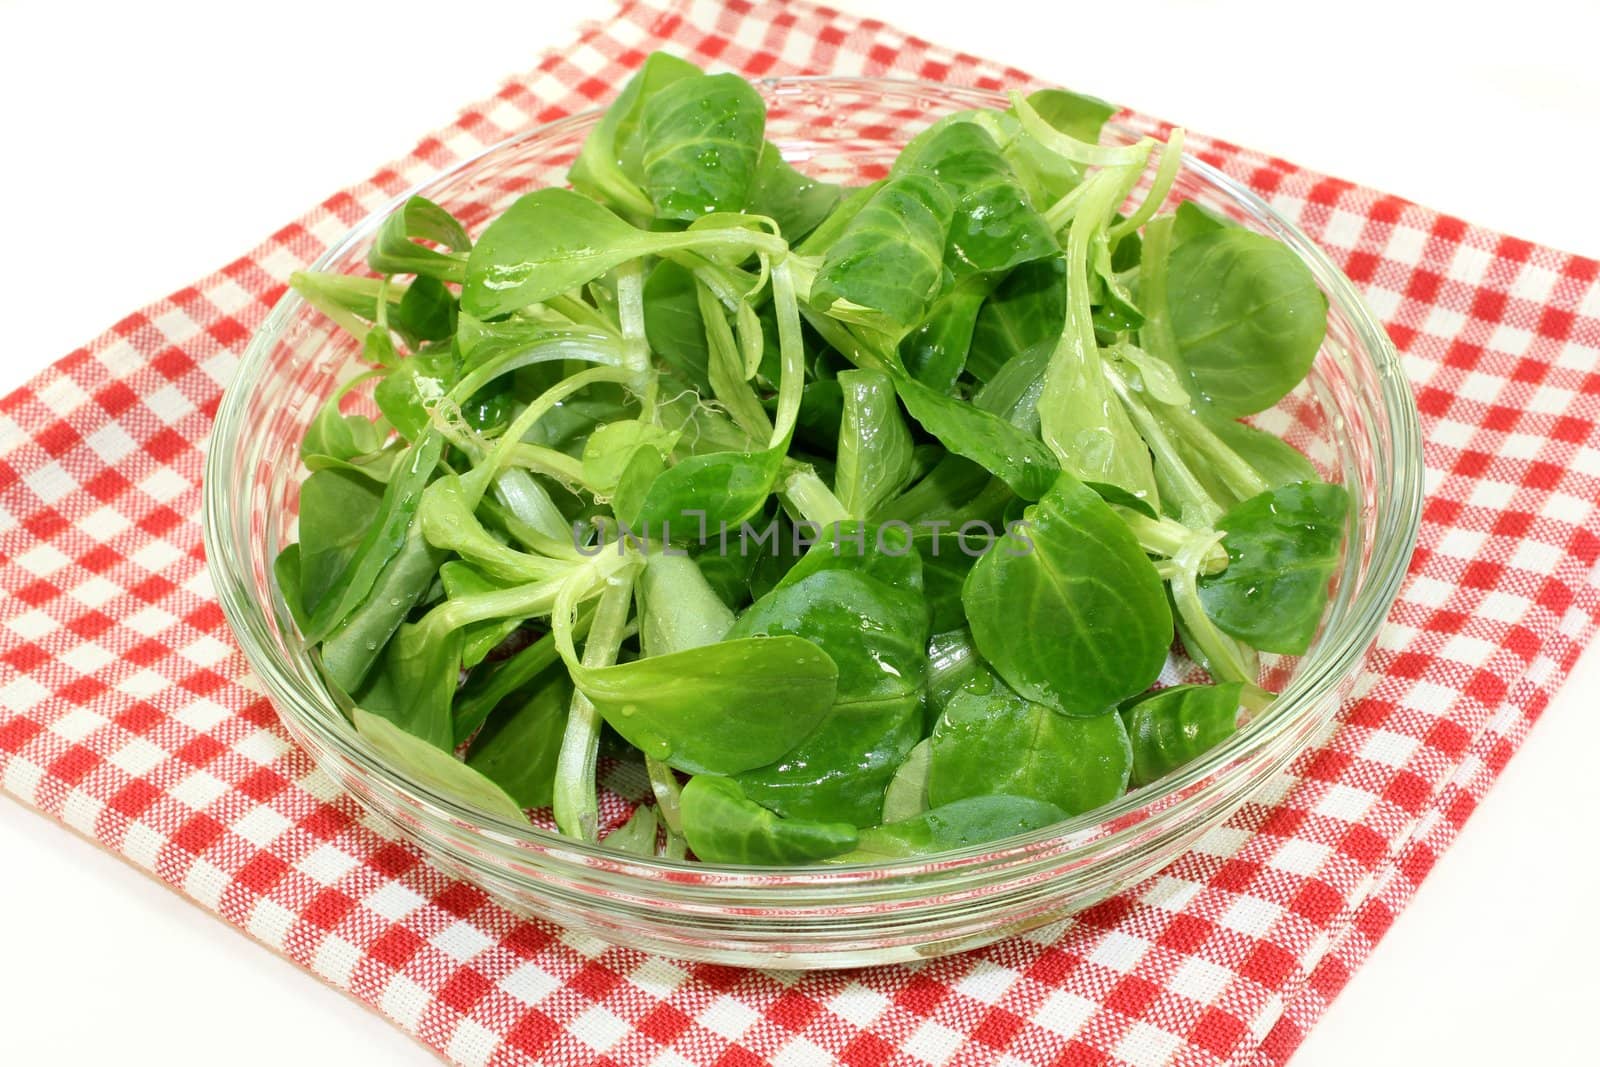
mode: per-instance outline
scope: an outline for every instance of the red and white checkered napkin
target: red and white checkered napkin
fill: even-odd
[[[634,2],[363,185],[334,197],[239,261],[123,321],[0,404],[0,786],[129,859],[273,949],[369,1003],[448,1058],[465,1063],[985,1063],[1280,1064],[1385,930],[1510,757],[1593,632],[1600,603],[1594,568],[1600,549],[1600,264],[1490,233],[1399,200],[1198,136],[1190,147],[1261,192],[1323,244],[1363,290],[1401,348],[1424,415],[1428,500],[1413,571],[1336,734],[1166,872],[1070,921],[963,956],[870,971],[794,975],[672,963],[514,916],[388,838],[290,743],[227,631],[204,569],[199,521],[202,444],[238,354],[295,269],[387,197],[508,134],[606,98],[651,48],[755,75],[780,72],[884,73],[993,86],[1026,84],[1025,74],[936,48],[882,26],[806,5],[701,1],[661,9]]]

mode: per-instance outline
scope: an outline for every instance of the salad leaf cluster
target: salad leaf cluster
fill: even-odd
[[[981,844],[1090,811],[1195,759],[1263,701],[1258,653],[1302,654],[1315,637],[1342,546],[1347,497],[1289,445],[1239,420],[1273,405],[1303,380],[1323,340],[1327,307],[1314,279],[1289,249],[1188,203],[1160,214],[1177,173],[1182,142],[1099,145],[1109,105],[1053,89],[943,118],[913,137],[883,180],[848,188],[806,177],[766,139],[764,101],[748,83],[659,53],[648,58],[593,130],[562,187],[528,192],[474,236],[440,206],[416,196],[385,223],[368,256],[373,277],[298,273],[294,289],[360,342],[369,367],[324,402],[303,438],[298,539],[276,559],[276,583],[329,685],[375,750],[427,787],[508,819],[545,808],[562,834],[629,852],[732,864],[794,864],[912,857]],[[642,762],[654,797],[605,835],[597,797],[601,758]],[[1176,640],[1211,674],[1212,684],[1160,687]]]

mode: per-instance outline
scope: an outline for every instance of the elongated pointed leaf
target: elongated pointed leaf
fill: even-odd
[[[916,381],[904,377],[896,382],[896,389],[913,418],[950,451],[977,463],[1004,481],[1012,490],[1025,499],[1034,500],[1043,496],[1054,482],[1058,469],[1050,450],[1037,438],[1025,433],[1000,417],[966,402],[938,393]]]
[[[693,64],[665,52],[655,52],[650,55],[624,87],[585,141],[569,173],[569,179],[573,187],[622,211],[642,215],[651,212],[651,202],[641,189],[643,180],[639,126],[645,103],[659,91],[678,80],[699,77],[702,72]]]
[[[901,491],[912,473],[913,442],[901,416],[892,381],[880,372],[853,370],[839,373],[838,380],[842,398],[842,418],[837,444],[834,492],[850,516],[864,520],[881,504]]]

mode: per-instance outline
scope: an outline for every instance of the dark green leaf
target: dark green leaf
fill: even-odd
[[[749,638],[735,632],[726,641],[686,651],[602,668],[569,667],[577,684],[616,732],[645,754],[691,773],[733,774],[768,764],[787,752],[812,731],[833,703],[839,672],[831,659],[813,643],[793,636]]]
[[[656,482],[666,470],[666,461],[660,450],[646,444],[634,450],[620,476],[611,501],[613,515],[626,529],[641,534],[647,533],[647,527],[638,520],[647,496]]]
[[[749,196],[763,144],[765,104],[747,81],[732,73],[676,79],[645,98],[640,125],[641,163],[645,188],[661,218],[691,220],[716,211],[738,212]]]
[[[806,449],[825,452],[836,447],[843,420],[843,401],[842,388],[835,378],[809,381],[804,387],[795,430],[795,442]]]
[[[360,415],[344,415],[340,409],[340,402],[346,392],[342,388],[320,407],[301,442],[300,453],[303,462],[319,459],[347,461],[378,451],[384,445],[384,434],[372,420]]]
[[[1065,263],[1061,256],[1022,265],[1009,274],[982,308],[976,321],[966,368],[980,380],[987,381],[997,373],[1000,367],[1019,354],[1042,344],[1052,350],[1063,332],[1066,316]]]
[[[443,281],[461,282],[464,274],[464,257],[471,247],[470,240],[458,221],[440,206],[420,196],[413,196],[398,210],[385,219],[368,254],[368,265],[380,274],[414,274]],[[449,252],[443,253],[416,243],[414,238],[443,245]]]
[[[984,695],[994,692],[999,680],[979,653],[969,630],[963,627],[933,634],[928,647],[929,660],[927,694],[929,709],[935,722],[956,695],[963,692]]]
[[[1162,580],[1123,521],[1095,492],[1065,473],[1047,495],[1024,513],[1026,527],[1009,532],[975,565],[964,586],[963,600],[976,644],[1001,677],[1022,696],[1070,715],[1095,716],[1148,687],[1159,674],[1172,639],[1172,623]]]
[[[924,175],[909,175],[886,181],[845,226],[837,240],[828,248],[811,290],[812,303],[821,310],[849,314],[861,308],[891,326],[906,330],[921,320],[940,285],[943,272],[943,253],[954,205],[941,183]]]
[[[1201,755],[1232,734],[1236,728],[1242,685],[1232,683],[1219,685],[1181,685],[1154,691],[1127,703],[1121,713],[1131,740],[1133,755],[1132,785],[1141,786],[1157,780]]]
[[[1348,495],[1341,487],[1319,482],[1302,482],[1281,486],[1243,502],[1217,522],[1230,561],[1225,571],[1199,579],[1199,596],[1207,614],[1224,631],[1263,651],[1296,655],[1306,652],[1326,605],[1330,581],[1340,562]]]
[[[923,591],[922,564],[913,542],[904,531],[892,526],[878,527],[854,519],[832,524],[819,532],[814,544],[808,542],[808,551],[790,567],[777,584],[777,588],[789,588],[816,574],[833,571],[860,575],[893,588],[910,618],[912,611],[903,597],[920,595]]]
[[[933,518],[944,519],[967,505],[984,492],[994,479],[990,472],[980,465],[958,455],[945,455],[928,473],[899,496],[885,504],[872,518],[878,522],[902,521],[910,523],[923,522]]]
[[[953,389],[966,364],[978,315],[995,284],[993,275],[970,274],[961,278],[935,300],[925,320],[902,339],[898,350],[902,362],[911,376],[938,392],[947,393]]]
[[[586,140],[568,176],[573,187],[618,209],[638,215],[649,215],[653,205],[640,189],[643,179],[639,125],[646,101],[663,88],[679,80],[699,77],[702,72],[693,64],[664,52],[656,52],[648,56],[641,67],[627,83]]]
[[[879,821],[886,789],[897,768],[921,736],[922,725],[916,695],[836,703],[820,726],[793,750],[770,765],[735,776],[748,796],[787,817],[835,820],[855,826],[869,826]]]
[[[781,509],[770,519],[763,517],[752,524],[749,536],[741,536],[738,545],[740,552],[749,554],[753,559],[749,583],[751,598],[759,599],[772,591],[805,553],[805,546],[799,544],[796,529],[786,514]]]
[[[947,188],[956,202],[946,248],[946,261],[955,273],[1002,273],[1023,263],[1056,255],[1061,251],[1052,231],[1034,207],[989,133],[976,122],[945,120],[911,142],[896,163],[895,174],[921,173],[933,176]]]
[[[417,540],[422,540],[415,519],[423,491],[438,465],[443,449],[443,439],[436,433],[425,433],[413,444],[386,487],[374,520],[365,531],[361,542],[344,574],[315,610],[310,631],[306,635],[309,640],[322,640],[366,598],[384,569],[415,532]]]
[[[1277,402],[1305,378],[1326,333],[1326,299],[1303,261],[1280,241],[1239,228],[1221,228],[1198,234],[1174,246],[1169,259],[1166,283],[1168,317],[1180,360],[1201,395],[1222,415],[1237,416],[1258,412]]]
[[[841,190],[839,186],[807,177],[786,162],[777,147],[765,142],[760,152],[754,178],[744,210],[747,214],[768,216],[777,222],[781,233],[792,244],[796,244],[814,230],[834,209],[840,200]]]
[[[1054,805],[1029,798],[995,795],[971,797],[933,808],[910,818],[861,831],[859,849],[839,858],[846,862],[870,862],[875,860],[921,857],[993,842],[1063,821],[1068,816]]]
[[[312,474],[301,486],[298,522],[299,534],[299,571],[298,602],[306,612],[312,613],[345,572],[377,514],[382,499],[380,487],[365,479],[337,469],[326,469]]]
[[[346,693],[356,693],[394,633],[414,607],[420,603],[432,587],[446,554],[431,547],[421,533],[420,524],[412,521],[404,534],[400,548],[375,569],[367,594],[322,637],[321,659],[329,679]],[[364,562],[376,558],[365,554],[368,550],[365,540],[346,575],[364,570]],[[355,587],[340,585],[333,589],[320,607],[337,602],[336,592]],[[306,630],[306,637],[319,632],[315,616]]]
[[[918,711],[925,666],[927,611],[921,596],[921,565],[913,546],[902,533],[843,523],[809,551],[770,593],[753,604],[729,632],[730,638],[759,634],[791,634],[813,641],[839,666],[835,703],[815,730],[773,764],[738,776],[750,797],[785,816],[836,819],[867,826],[878,819],[887,782],[921,733]]]
[[[308,614],[301,600],[300,592],[302,581],[301,576],[300,545],[292,542],[279,552],[273,563],[273,578],[297,628],[304,632],[308,623]]]
[[[1159,519],[1158,513],[1148,500],[1138,497],[1119,486],[1095,482],[1084,482],[1087,486],[1097,493],[1106,503],[1129,508],[1152,519]]]
[[[448,339],[456,333],[458,309],[455,296],[442,282],[430,276],[419,276],[406,290],[398,306],[390,316],[390,323],[405,334],[418,340],[439,341]]]
[[[950,451],[977,463],[1001,479],[1018,495],[1030,500],[1042,497],[1057,477],[1057,465],[1048,448],[1036,438],[1025,433],[1000,417],[961,400],[941,394],[910,378],[896,381],[896,389],[911,416]]]
[[[782,818],[745,797],[736,781],[710,775],[695,775],[685,786],[680,800],[684,834],[697,857],[706,862],[723,864],[784,865],[811,863],[847,852],[856,846],[859,836],[850,824]]]
[[[858,213],[862,210],[884,183],[880,181],[845,191],[836,206],[817,228],[796,247],[795,252],[807,256],[818,256],[827,251],[846,231]]]
[[[540,808],[551,804],[557,759],[572,697],[572,685],[563,667],[548,670],[522,690],[485,724],[474,740],[466,763],[502,787],[522,808]]]
[[[886,375],[873,371],[853,370],[840,373],[837,380],[842,393],[842,416],[837,445],[834,491],[849,516],[863,520],[882,503],[902,491],[911,474],[913,443],[902,418],[892,382]]]
[[[937,634],[965,626],[965,611],[961,598],[963,584],[974,563],[989,548],[990,536],[975,533],[965,538],[950,530],[942,533],[918,533],[916,544],[923,563],[924,592],[929,608],[932,631]]]
[[[430,411],[434,402],[446,395],[456,380],[457,369],[454,357],[447,351],[414,356],[404,361],[380,381],[374,391],[374,400],[385,417],[402,436],[412,441],[419,440],[430,421]]]
[[[989,695],[957,692],[948,703],[932,735],[932,760],[928,782],[930,803],[937,806],[972,796],[999,794],[1027,797],[1053,804],[1069,816],[1095,809],[1125,793],[1134,757],[1122,719],[1112,711],[1092,718],[1071,717],[1021,698],[1000,684]]]
[[[731,610],[737,611],[747,605],[752,598],[750,587],[751,574],[759,556],[755,551],[740,551],[740,544],[730,536],[729,546],[724,550],[715,540],[693,555],[706,581],[724,604]]]
[[[1223,216],[1191,200],[1184,200],[1175,211],[1170,240],[1176,245],[1199,235],[1223,229],[1234,224]]]
[[[458,690],[452,711],[455,743],[460,745],[473,736],[502,702],[531,684],[560,658],[553,635],[547,634],[508,658],[496,663],[483,665],[471,675],[463,687]],[[593,618],[593,609],[579,616],[573,627],[574,639],[580,639],[587,633]]]
[[[653,353],[668,363],[704,396],[710,396],[711,388],[707,370],[709,355],[704,324],[700,313],[696,282],[691,271],[675,261],[663,259],[649,272],[644,287],[644,320],[647,338]]]
[[[779,448],[762,452],[744,453],[723,452],[687,457],[660,474],[651,484],[631,525],[641,533],[669,534],[671,540],[680,543],[714,537],[724,527],[735,527],[758,512],[771,494],[785,454]]]
[[[401,624],[390,641],[380,667],[356,698],[361,708],[392,723],[407,734],[447,752],[455,745],[450,705],[459,677],[466,629],[442,631],[419,623]]]

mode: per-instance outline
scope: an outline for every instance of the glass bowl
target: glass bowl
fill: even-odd
[[[854,867],[748,868],[635,858],[479,812],[403,777],[356,734],[319,679],[271,577],[271,562],[295,531],[300,439],[322,400],[360,369],[358,346],[291,291],[277,304],[253,339],[223,399],[209,449],[204,490],[206,548],[210,572],[227,620],[290,733],[338,784],[439,864],[514,908],[625,945],[687,959],[779,968],[854,966],[929,957],[970,948],[1058,919],[1140,881],[1175,859],[1321,735],[1333,720],[1397,592],[1410,557],[1419,518],[1422,468],[1416,410],[1394,348],[1351,284],[1308,238],[1254,194],[1202,162],[1186,159],[1169,203],[1186,196],[1283,241],[1304,259],[1329,298],[1329,333],[1306,383],[1256,422],[1287,436],[1352,495],[1346,551],[1320,636],[1304,657],[1267,665],[1280,695],[1224,744],[1163,779],[1056,827],[934,858]],[[758,83],[769,104],[768,136],[798,168],[822,178],[855,182],[880,177],[909,136],[944,113],[1007,104],[992,92],[886,79],[777,79]],[[559,183],[598,113],[556,121],[510,139],[415,189],[453,212],[474,232],[523,192]],[[363,274],[371,237],[403,197],[362,222],[320,258],[314,269]],[[1131,142],[1134,131],[1112,126],[1106,140]]]

